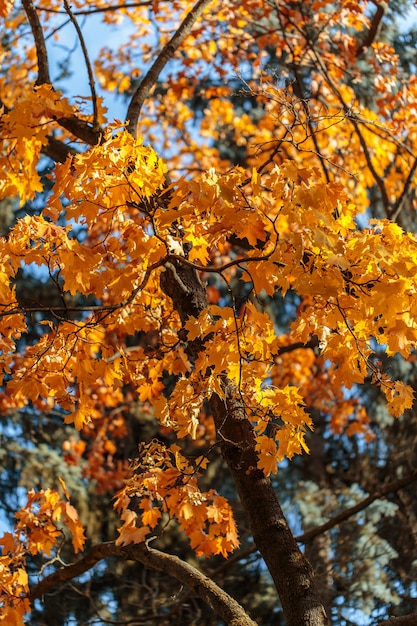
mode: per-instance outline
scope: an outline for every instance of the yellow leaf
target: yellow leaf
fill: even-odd
[[[161,516],[161,512],[158,508],[154,508],[146,511],[142,514],[142,522],[144,526],[148,526],[152,529],[156,526]]]
[[[385,393],[388,403],[387,408],[391,415],[398,417],[404,413],[404,411],[412,407],[414,398],[414,390],[409,386],[397,380],[390,389],[382,385],[382,389]]]
[[[84,426],[89,424],[91,421],[91,416],[88,407],[81,407],[70,414],[65,416],[64,421],[65,424],[74,424],[77,430],[81,430]]]
[[[69,498],[69,493],[68,493],[66,485],[64,480],[60,477],[58,477],[58,479],[63,489],[65,495],[68,500]]]
[[[150,528],[147,526],[137,528],[136,526],[127,525],[129,526],[124,526],[118,529],[120,536],[116,540],[116,545],[122,546],[127,545],[131,543],[140,543],[144,541],[150,532]]]

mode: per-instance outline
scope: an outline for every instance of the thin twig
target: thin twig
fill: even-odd
[[[312,139],[314,145],[315,151],[319,160],[327,183],[331,181],[328,169],[326,165],[326,160],[322,156],[320,151],[320,147],[318,141],[317,133],[313,127],[309,109],[308,102],[304,93],[303,84],[299,74],[298,67],[294,62],[293,69],[297,86],[300,92],[302,107],[303,107],[307,122],[311,139]]]
[[[386,211],[389,213],[390,203],[384,181],[383,180],[376,170],[369,152],[367,144],[360,129],[358,121],[351,108],[346,103],[340,91],[329,74],[320,54],[315,46],[310,44],[311,49],[319,66],[323,73],[331,89],[338,99],[342,106],[346,116],[353,126],[364,154],[367,165],[381,194],[382,203]]]
[[[83,10],[73,11],[72,13],[74,16],[83,15],[87,16],[93,14],[105,12],[113,12],[122,9],[145,7],[153,5],[153,0],[147,0],[147,1],[128,3],[124,3],[116,5],[111,6],[99,7],[92,8],[87,10]],[[67,11],[43,7],[36,7],[38,10],[49,13],[60,14],[66,14]]]
[[[321,154],[319,145],[317,135],[313,127],[308,104],[304,91],[302,78],[300,76],[298,64],[294,61],[291,63],[294,74],[297,88],[298,88],[300,101],[305,114],[306,119],[310,135],[314,145],[315,151],[320,162],[327,183],[330,183],[330,175],[324,159]],[[289,40],[286,43],[294,60],[296,57],[293,47]],[[278,12],[278,17],[281,27],[282,32],[285,32],[285,28],[283,25],[281,16]]]
[[[155,84],[161,72],[169,60],[171,60],[175,53],[186,37],[191,31],[195,23],[209,4],[211,0],[199,0],[187,15],[177,30],[169,41],[163,48],[143,79],[131,99],[127,113],[127,130],[131,133],[133,137],[137,137],[137,125],[142,107],[150,91]]]
[[[64,0],[64,7],[70,19],[73,24],[78,36],[83,54],[87,70],[93,106],[93,129],[95,132],[99,131],[98,112],[97,97],[93,72],[88,52],[81,29],[74,15],[71,10],[68,0]]]
[[[152,272],[158,268],[165,264],[167,257],[164,257],[148,267],[141,282],[124,301],[111,305],[73,306],[55,307],[39,305],[31,305],[27,306],[18,304],[12,309],[8,309],[4,306],[4,312],[0,314],[0,319],[15,314],[24,314],[36,312],[48,312],[58,317],[57,313],[80,312],[102,312],[108,314],[125,307],[131,304],[139,293],[145,288]]]

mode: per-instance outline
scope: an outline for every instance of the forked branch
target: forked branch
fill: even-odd
[[[23,6],[27,16],[32,32],[34,39],[38,64],[38,75],[35,85],[52,84],[50,77],[47,51],[43,31],[36,8],[35,8],[32,0],[23,0]],[[88,57],[85,58],[92,90],[94,110],[94,124],[92,126],[87,122],[76,117],[57,119],[57,123],[83,141],[90,145],[96,145],[100,140],[102,134],[97,124],[97,102],[94,89],[94,83],[91,83],[92,75]],[[59,161],[63,160],[64,154],[61,146],[58,154],[56,142],[54,146],[50,146],[50,151],[53,159]],[[82,35],[80,39],[82,46],[83,44]],[[75,19],[71,19],[77,26]],[[80,38],[79,28],[77,29],[78,34]],[[48,153],[46,149],[42,152]]]

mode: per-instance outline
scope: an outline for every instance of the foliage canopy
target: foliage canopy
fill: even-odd
[[[0,539],[0,622],[20,625],[31,611],[41,611],[39,599],[111,558],[136,562],[175,578],[211,606],[225,623],[241,624],[271,623],[253,608],[248,612],[195,566],[197,557],[228,556],[239,546],[238,525],[249,526],[241,535],[254,541],[274,582],[287,626],[324,626],[334,610],[322,589],[329,591],[337,577],[318,584],[312,571],[316,556],[302,553],[281,509],[274,475],[282,464],[284,480],[301,467],[298,456],[311,454],[312,464],[323,462],[323,446],[349,446],[347,436],[355,439],[359,455],[378,440],[377,405],[387,425],[413,407],[413,381],[403,368],[414,366],[417,341],[417,237],[413,232],[417,159],[417,78],[395,21],[406,3],[312,0],[308,2],[151,0],[120,4],[21,0],[21,4],[0,0],[1,50],[0,202],[6,221],[0,243],[0,400],[9,452],[23,455],[31,467],[29,441],[57,467],[29,485],[26,502],[16,502],[15,527]],[[301,542],[313,541],[387,495],[403,490],[417,478],[417,470],[402,469],[367,488],[358,504],[345,500],[345,511],[325,524],[311,516],[323,483],[303,481],[308,504]],[[75,30],[90,93],[78,93],[68,75],[72,51],[57,64],[59,38],[69,25]],[[94,19],[100,33],[124,32],[124,41],[90,53],[83,22]],[[106,111],[106,98],[116,92],[126,105],[126,121],[112,120]],[[188,539],[192,554],[173,556],[174,521]],[[373,563],[375,574],[388,589],[390,556]],[[108,508],[108,519],[91,523],[99,502]],[[386,520],[397,513],[396,505],[384,503]],[[215,471],[228,465],[228,479],[216,480]],[[404,516],[410,518],[414,502],[403,503]],[[382,515],[380,505],[372,528],[374,533]],[[79,494],[94,490],[90,504]],[[323,503],[320,515],[330,516]]]

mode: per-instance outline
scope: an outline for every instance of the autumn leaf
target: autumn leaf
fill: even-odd
[[[387,407],[389,411],[394,417],[398,417],[404,413],[404,411],[412,407],[414,398],[414,390],[408,385],[406,385],[400,381],[395,381],[393,385],[388,387],[382,386],[382,389],[386,396],[388,403]]]
[[[116,545],[127,545],[130,543],[139,543],[143,542],[150,532],[149,526],[136,527],[137,514],[126,508],[121,516],[124,522],[123,526],[118,528],[119,536],[116,540]]]
[[[88,407],[83,407],[76,410],[72,413],[68,415],[66,415],[64,419],[64,423],[69,424],[73,424],[77,430],[81,430],[84,426],[89,424],[91,419],[91,415]]]
[[[0,5],[0,17],[4,18],[7,17],[7,16],[11,9],[14,3],[10,0],[1,0]]]

